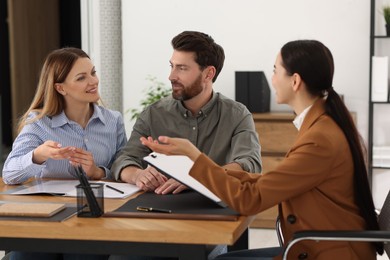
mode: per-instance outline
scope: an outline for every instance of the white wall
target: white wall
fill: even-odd
[[[172,52],[170,42],[173,37],[184,30],[197,30],[209,34],[224,48],[226,56],[225,65],[214,87],[218,91],[233,99],[235,98],[235,70],[263,70],[271,86],[271,76],[275,58],[282,45],[288,41],[299,39],[318,39],[329,47],[333,54],[335,62],[334,87],[339,94],[343,94],[346,106],[357,114],[357,127],[364,139],[367,140],[368,128],[369,65],[370,9],[370,0],[195,0],[122,0],[123,96],[123,112],[130,108],[137,108],[144,95],[143,90],[150,85],[145,79],[149,75],[156,76],[158,80],[164,82],[168,87],[169,62]],[[373,193],[376,206],[382,205],[388,190],[390,171],[376,171],[373,176]],[[378,145],[390,145],[390,139],[387,134],[389,127],[387,116],[389,108],[386,106],[375,120],[381,122],[374,134],[374,142]],[[376,0],[375,35],[385,35],[384,22],[380,9],[382,5],[390,4],[390,0]],[[288,106],[275,104],[273,91],[271,101],[271,111],[289,110]],[[387,40],[384,46],[376,46],[377,55],[390,55]],[[125,113],[126,129],[129,137],[134,122],[130,122],[130,114]]]
[[[113,110],[123,111],[122,100],[122,91],[123,87],[122,78],[122,42],[121,0],[102,0],[98,1],[92,0],[80,0],[81,7],[82,49],[87,52],[93,61],[96,68],[97,74],[100,80],[99,87],[100,95],[104,105]]]
[[[271,86],[271,76],[276,54],[284,43],[291,40],[310,38],[322,41],[333,52],[336,68],[334,80],[334,86],[337,92],[344,95],[345,101],[350,110],[357,112],[358,128],[365,139],[367,134],[369,63],[369,40],[370,4],[368,0],[274,0],[270,1],[260,0],[153,0],[131,1],[126,0],[122,2],[123,75],[123,109],[138,107],[139,101],[143,96],[142,90],[149,85],[145,79],[148,74],[155,76],[168,86],[169,62],[172,52],[170,41],[177,34],[185,30],[197,30],[209,34],[224,48],[226,56],[225,65],[215,85],[215,90],[235,99],[235,85],[234,72],[238,70],[263,70]],[[287,106],[276,104],[272,93],[271,102],[271,110],[289,110]],[[129,122],[130,114],[125,114],[127,132],[130,133],[133,122]]]

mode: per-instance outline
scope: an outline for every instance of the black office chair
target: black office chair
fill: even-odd
[[[315,231],[317,230],[309,231],[304,231],[296,232],[293,237],[288,243],[286,247],[283,255],[283,259],[286,260],[289,252],[292,247],[297,243],[303,240],[312,240],[317,242],[326,241],[342,241],[375,242],[385,242],[385,251],[390,258],[390,189],[389,191],[379,215],[378,221],[379,221],[380,231],[363,230],[365,231]],[[280,228],[280,222],[278,218],[277,220],[276,229],[279,241],[279,243],[283,244],[283,241]]]

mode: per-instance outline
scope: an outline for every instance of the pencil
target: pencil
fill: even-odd
[[[120,193],[123,194],[124,194],[124,191],[120,190],[116,188],[106,184],[106,187],[110,189]]]

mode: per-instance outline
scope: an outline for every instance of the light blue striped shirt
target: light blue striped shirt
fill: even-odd
[[[46,116],[41,119],[26,125],[14,141],[12,149],[4,165],[3,172],[3,181],[7,184],[18,184],[27,180],[32,177],[39,178],[76,178],[70,171],[71,166],[68,160],[58,160],[48,159],[44,164],[37,164],[33,163],[32,158],[33,150],[46,141],[51,140],[60,143],[63,147],[72,146],[81,148],[92,153],[94,157],[95,164],[105,170],[106,174],[105,179],[113,179],[109,169],[115,159],[117,154],[127,141],[125,129],[122,116],[119,112],[110,110],[94,104],[94,112],[85,129],[75,122],[68,119],[63,111],[58,116],[50,117]],[[30,118],[36,115],[32,113]]]

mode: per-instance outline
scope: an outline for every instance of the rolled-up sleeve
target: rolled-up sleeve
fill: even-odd
[[[262,172],[262,164],[260,155],[261,151],[261,147],[259,141],[257,132],[256,132],[252,115],[248,113],[242,119],[237,126],[233,134],[231,141],[231,156],[234,162],[240,164],[241,168],[247,172],[258,173]]]

